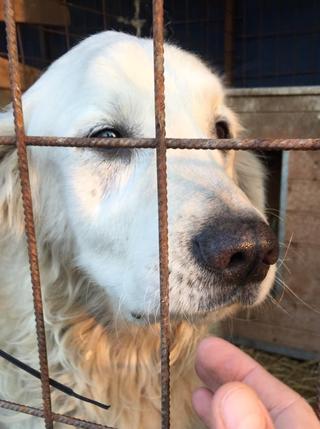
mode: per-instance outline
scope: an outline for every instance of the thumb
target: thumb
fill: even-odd
[[[274,426],[266,409],[254,391],[248,386],[239,382],[230,382],[220,387],[214,395],[208,390],[202,387],[193,393],[193,404],[196,411],[200,417],[209,429],[274,429]]]

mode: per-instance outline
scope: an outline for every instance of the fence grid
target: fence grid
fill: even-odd
[[[18,54],[16,28],[13,4],[12,0],[4,0],[9,63],[10,84],[12,93],[15,129],[15,137],[0,137],[0,145],[16,145],[23,203],[28,251],[33,294],[41,378],[43,409],[37,408],[0,399],[0,407],[6,409],[33,415],[44,419],[46,429],[53,429],[53,422],[58,422],[79,428],[92,429],[111,429],[107,426],[82,420],[52,412],[51,404],[48,365],[39,267],[38,262],[37,249],[27,155],[27,146],[100,147],[116,147],[149,148],[156,149],[157,163],[159,242],[160,299],[161,373],[161,429],[170,429],[170,376],[169,353],[170,349],[169,336],[170,323],[169,312],[168,261],[167,175],[166,149],[225,149],[246,150],[250,149],[277,150],[320,150],[320,139],[229,139],[225,140],[211,139],[167,139],[165,135],[164,60],[163,12],[164,8],[163,0],[153,0],[154,79],[155,83],[155,115],[156,135],[155,139],[105,139],[34,137],[25,136],[22,107],[20,78],[18,68]],[[320,417],[320,392],[319,390],[318,413]]]

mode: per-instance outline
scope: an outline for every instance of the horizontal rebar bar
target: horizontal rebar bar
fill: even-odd
[[[52,417],[54,421],[68,425],[78,428],[87,429],[113,429],[111,427],[83,420],[68,416],[55,413],[52,413]],[[11,410],[17,412],[28,414],[40,418],[44,418],[44,411],[41,409],[4,400],[0,399],[0,408]]]
[[[167,138],[165,141],[168,149],[196,149],[247,150],[265,150],[269,151],[274,150],[320,150],[320,138],[312,139],[261,139],[263,138],[249,139],[188,139]],[[59,137],[52,137],[26,136],[26,144],[29,146],[69,147],[98,148],[138,148],[136,149],[156,148],[156,139],[152,138],[141,138],[137,139],[129,138],[112,139],[102,138]],[[15,145],[16,141],[15,137],[0,136],[0,145]]]

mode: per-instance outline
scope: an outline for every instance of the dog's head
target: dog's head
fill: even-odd
[[[29,153],[35,191],[36,216],[42,236],[63,242],[71,237],[75,262],[94,282],[104,289],[115,311],[128,320],[156,318],[159,312],[158,225],[155,151],[150,149],[31,148]],[[264,216],[263,169],[254,156],[248,153],[233,154],[220,151],[168,150],[170,309],[172,315],[187,318],[212,312],[220,316],[237,305],[253,305],[262,301],[268,293],[272,284],[277,253],[277,244]],[[88,38],[53,64],[23,97],[26,131],[28,135],[96,137],[153,137],[155,133],[152,41],[113,32],[106,32]],[[236,135],[239,128],[235,115],[225,106],[223,88],[218,78],[196,57],[173,46],[165,45],[165,60],[166,134],[173,138],[225,138]],[[0,116],[0,134],[13,134],[12,112],[8,111]]]

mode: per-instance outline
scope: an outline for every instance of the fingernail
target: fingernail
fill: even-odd
[[[226,429],[266,429],[266,420],[263,409],[261,407],[257,399],[252,393],[247,391],[247,389],[237,387],[226,394],[222,401],[221,408],[222,419],[223,419]]]

